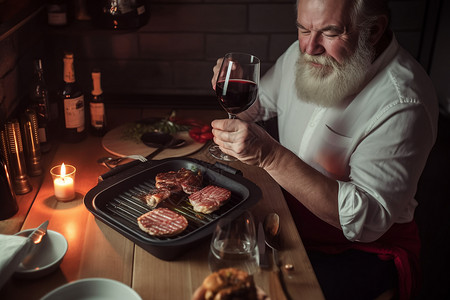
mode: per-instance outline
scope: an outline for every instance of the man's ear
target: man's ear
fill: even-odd
[[[385,15],[381,15],[377,17],[377,20],[373,26],[372,25],[370,38],[369,40],[372,45],[376,45],[385,32],[387,28],[388,24],[388,17]]]

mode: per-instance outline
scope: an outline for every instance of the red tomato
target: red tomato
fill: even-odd
[[[203,143],[213,138],[212,131],[211,133],[212,129],[211,126],[207,125],[203,125],[202,127],[193,127],[189,130],[189,134],[191,138],[198,142]]]

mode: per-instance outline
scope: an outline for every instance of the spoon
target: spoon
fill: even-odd
[[[160,132],[147,132],[141,135],[141,141],[146,145],[150,147],[157,148],[157,149],[145,158],[150,159],[152,158],[162,151],[167,148],[177,148],[182,146],[187,142],[182,139],[176,139],[171,135],[166,133]]]
[[[270,285],[271,297],[274,299],[290,299],[289,295],[283,280],[283,275],[280,268],[281,263],[279,259],[278,252],[279,247],[280,249],[280,241],[279,237],[280,229],[280,219],[278,214],[274,213],[270,213],[265,217],[263,226],[265,234],[265,239],[266,243],[272,250],[274,264],[276,268],[270,275]]]
[[[141,141],[146,145],[150,147],[157,148],[164,146],[174,148],[180,147],[186,143],[186,141],[182,139],[176,139],[171,135],[167,133],[159,132],[147,132],[141,135]]]

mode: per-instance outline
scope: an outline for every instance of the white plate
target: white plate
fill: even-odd
[[[64,285],[46,294],[41,300],[58,300],[62,299],[67,300],[81,300],[86,299],[93,300],[97,299],[120,300],[142,300],[142,298],[132,289],[128,286],[118,281],[101,278],[89,278],[75,281]]]
[[[44,276],[56,270],[59,266],[68,248],[68,243],[64,236],[55,231],[49,230],[47,232],[47,237],[43,239],[42,244],[38,245],[37,246],[36,252],[26,264],[20,263],[14,275],[14,276],[22,278],[36,278]],[[28,229],[15,234],[17,235],[29,235],[35,229]]]
[[[128,126],[133,126],[129,122],[123,125],[109,131],[102,139],[102,146],[110,153],[117,156],[137,155],[147,156],[156,150],[156,148],[147,146],[140,141],[136,141],[124,138],[124,133]],[[205,144],[194,141],[186,130],[173,135],[175,139],[183,139],[187,142],[182,147],[165,149],[155,157],[157,160],[172,157],[180,157],[189,155],[201,149]]]

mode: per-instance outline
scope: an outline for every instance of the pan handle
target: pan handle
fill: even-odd
[[[138,165],[143,162],[138,160],[134,160],[130,162],[122,165],[119,165],[115,167],[107,172],[103,174],[98,177],[98,182],[100,182],[106,179],[133,167]]]
[[[215,167],[231,174],[236,175],[243,175],[242,171],[238,169],[234,168],[219,162],[217,162],[214,164],[214,168]]]

